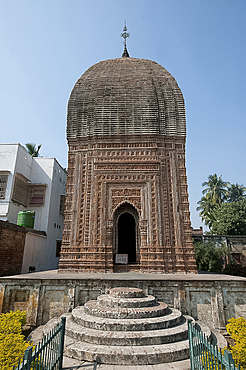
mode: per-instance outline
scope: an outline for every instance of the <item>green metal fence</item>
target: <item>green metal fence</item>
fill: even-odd
[[[240,366],[237,368],[230,352],[225,350],[223,355],[221,351],[216,345],[212,345],[206,337],[202,331],[198,331],[193,325],[191,320],[188,320],[188,334],[189,342],[190,356],[191,370],[240,370]]]
[[[22,361],[20,360],[18,366],[13,366],[13,370],[62,370],[63,353],[64,347],[65,325],[66,318],[64,316],[59,323],[50,331],[37,346],[33,347],[28,347],[24,354]]]

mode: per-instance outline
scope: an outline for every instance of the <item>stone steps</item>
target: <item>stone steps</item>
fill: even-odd
[[[164,316],[145,319],[113,319],[93,316],[85,313],[84,308],[85,307],[79,306],[72,311],[72,315],[73,321],[84,327],[89,328],[101,330],[112,331],[138,331],[155,330],[167,328],[172,327],[181,323],[183,319],[182,315],[180,311],[176,309],[169,310],[167,314]]]
[[[177,343],[169,343],[156,346],[148,345],[150,346],[116,346],[98,345],[82,342],[76,342],[68,346],[65,350],[65,356],[72,357],[80,360],[91,361],[102,363],[120,365],[143,365],[164,363],[178,361],[186,359],[189,357],[189,346],[188,339]]]
[[[139,264],[130,264],[126,265],[113,265],[113,271],[116,272],[133,272],[133,271],[137,272],[141,269],[140,268]]]
[[[67,319],[66,330],[65,355],[80,360],[119,365],[141,365],[156,364],[183,360],[188,358],[189,354],[189,348],[187,328],[187,320],[178,309],[170,309],[165,303],[157,302],[153,296],[146,296],[141,289],[135,288],[114,288],[109,290],[109,294],[99,296],[96,301],[89,301],[82,307],[78,307],[73,310],[71,314],[66,314]]]
[[[85,303],[84,308],[85,312],[91,315],[96,316],[107,318],[119,318],[123,319],[127,318],[131,319],[140,318],[145,318],[162,316],[166,314],[168,310],[167,304],[161,302],[156,304],[155,306],[139,307],[109,307],[102,305],[97,301],[90,301]]]
[[[66,335],[74,339],[95,344],[115,346],[133,346],[156,345],[178,341],[184,340],[188,338],[187,327],[187,323],[185,320],[179,325],[175,327],[168,328],[156,330],[142,331],[109,331],[85,328],[82,327],[74,322],[71,317],[68,317],[66,324]]]
[[[133,298],[129,300],[129,298],[121,298],[108,295],[110,294],[104,295],[102,295],[97,298],[97,301],[100,305],[108,307],[115,307],[113,308],[120,307],[120,308],[127,307],[132,307],[136,308],[147,307],[155,306],[157,304],[156,300],[154,296],[148,295],[145,297]]]

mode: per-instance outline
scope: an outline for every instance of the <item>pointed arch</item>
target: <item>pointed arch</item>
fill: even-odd
[[[132,207],[132,210],[133,208],[138,216],[138,219],[140,219],[141,212],[136,206],[134,203],[127,199],[128,200],[124,200],[118,204],[117,205],[113,210],[112,213],[112,217],[114,220],[115,215],[118,211],[120,208],[120,210],[125,208],[126,207],[130,207],[128,206]]]
[[[114,222],[113,243],[113,248],[114,254],[128,254],[128,264],[134,264],[139,263],[140,238],[139,225],[139,214],[135,206],[128,201],[124,201],[115,209],[113,217]]]

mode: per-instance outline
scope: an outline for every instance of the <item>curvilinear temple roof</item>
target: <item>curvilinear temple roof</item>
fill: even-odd
[[[67,125],[67,136],[68,140],[80,139],[89,137],[143,135],[186,136],[185,109],[183,95],[174,77],[163,67],[155,62],[144,59],[130,58],[125,46],[124,52],[121,58],[102,61],[89,68],[79,79],[72,90],[68,104]]]

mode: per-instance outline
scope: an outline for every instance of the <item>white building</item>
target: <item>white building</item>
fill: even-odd
[[[0,220],[7,221],[16,224],[19,212],[24,210],[35,211],[35,216],[34,229],[28,229],[26,237],[25,248],[23,258],[22,273],[28,272],[29,266],[35,266],[36,271],[54,269],[58,268],[59,254],[62,239],[64,206],[66,182],[66,173],[55,158],[33,157],[28,153],[26,149],[19,144],[0,144]]]

